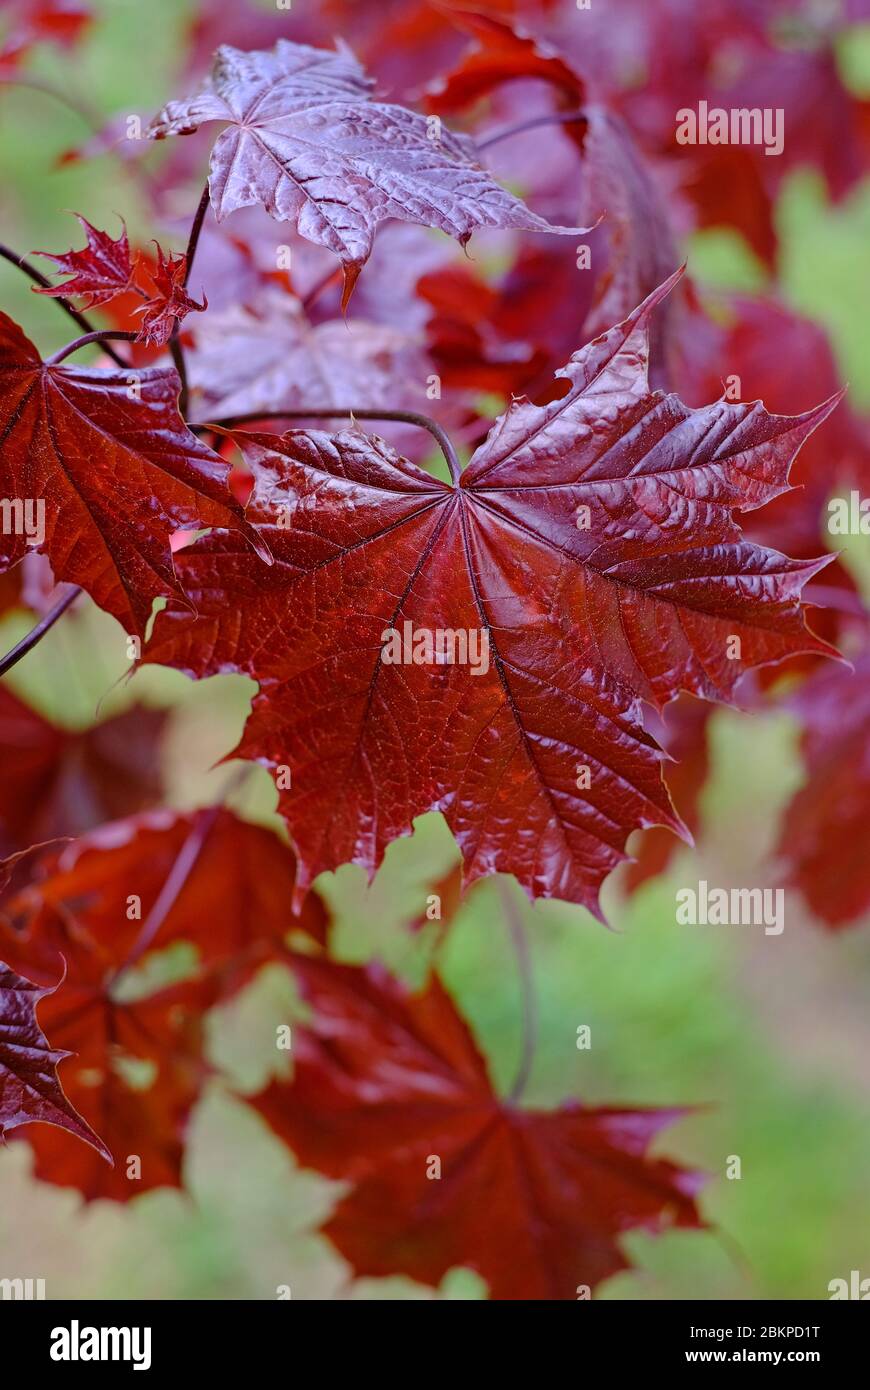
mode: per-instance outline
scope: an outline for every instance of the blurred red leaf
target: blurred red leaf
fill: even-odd
[[[666,764],[664,770],[668,790],[688,830],[694,834],[699,824],[699,800],[709,772],[708,726],[715,707],[711,704],[683,696],[667,707],[662,720],[662,733],[656,737],[674,761]],[[659,827],[643,831],[633,861],[626,866],[624,882],[628,891],[633,891],[666,868],[678,846],[675,836]]]
[[[67,976],[44,1007],[44,1020],[54,1041],[76,1052],[63,1071],[71,1102],[98,1127],[116,1162],[111,1170],[66,1141],[64,1134],[29,1129],[25,1136],[35,1150],[39,1177],[79,1189],[88,1197],[111,1196],[122,1201],[154,1186],[179,1185],[186,1119],[209,1070],[202,1051],[203,1015],[211,1005],[239,990],[263,962],[284,956],[283,937],[293,928],[323,940],[327,921],[319,900],[311,899],[300,919],[290,915],[296,865],[290,850],[270,831],[243,822],[227,811],[208,810],[185,816],[163,812],[105,826],[63,850],[45,854],[30,884],[8,905],[8,922],[0,925],[0,951],[17,968],[25,969],[39,982],[55,979],[61,955],[67,962]],[[195,945],[197,965],[179,984],[129,991],[130,969],[144,956],[181,940]],[[135,1181],[126,1172],[131,1154],[141,1159],[141,1176]]]
[[[795,698],[792,706],[803,724],[802,750],[807,780],[789,804],[782,823],[778,852],[786,867],[787,881],[799,888],[816,917],[835,930],[850,925],[870,909],[870,857],[867,852],[866,828],[870,817],[870,655],[865,653],[856,663],[854,672],[846,667],[818,672]]]
[[[49,42],[65,49],[72,48],[77,43],[92,20],[92,8],[78,0],[6,0],[4,34],[0,47],[0,71],[17,68],[33,47],[42,42]]]
[[[314,1017],[295,1031],[293,1081],[273,1083],[251,1102],[303,1164],[351,1185],[324,1229],[359,1276],[387,1276],[401,1273],[434,1286],[454,1266],[474,1268],[487,1282],[493,1300],[575,1300],[581,1285],[592,1287],[628,1266],[618,1239],[629,1230],[701,1226],[694,1200],[701,1177],[646,1153],[651,1141],[681,1112],[590,1107],[570,1102],[553,1111],[526,1110],[494,1093],[484,1061],[467,1026],[436,977],[423,994],[412,996],[383,974],[320,960],[297,959],[293,968]]]
[[[103,823],[141,811],[159,802],[163,788],[160,766],[160,745],[167,717],[164,712],[137,706],[79,733],[52,724],[4,685],[0,685],[0,759],[4,771],[0,783],[0,852],[26,848],[35,841],[63,835],[76,836]]]

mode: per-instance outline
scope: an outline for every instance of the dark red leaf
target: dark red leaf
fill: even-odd
[[[787,867],[787,881],[799,888],[815,915],[834,930],[850,925],[870,909],[870,857],[867,852],[867,826],[870,819],[870,656],[864,653],[853,671],[846,667],[818,672],[793,702],[804,727],[802,750],[807,776],[804,786],[794,796],[783,819],[778,852]]]
[[[85,731],[72,731],[52,724],[4,685],[0,687],[0,762],[4,771],[0,780],[0,852],[25,848],[37,840],[60,835],[78,835],[103,823],[141,811],[161,800],[160,745],[166,721],[164,712],[136,706]]]
[[[642,726],[641,700],[664,705],[680,691],[726,700],[747,668],[827,647],[806,629],[799,596],[802,586],[826,561],[793,561],[746,541],[733,515],[783,493],[792,456],[836,402],[796,417],[770,416],[762,406],[720,402],[696,411],[647,387],[648,318],[667,285],[624,322],[576,353],[560,374],[565,394],[542,408],[518,399],[494,426],[455,488],[443,485],[361,432],[237,435],[257,481],[251,512],[277,559],[268,573],[231,537],[213,536],[177,556],[198,620],[174,606],[159,615],[146,659],[180,667],[197,676],[241,670],[261,686],[237,754],[284,771],[278,799],[300,857],[300,897],[318,872],[352,860],[373,873],[387,846],[425,810],[442,810],[463,851],[465,882],[496,871],[514,873],[530,895],[569,898],[597,913],[600,882],[620,860],[630,830],[658,823],[680,829],[661,778],[660,751]],[[417,663],[409,650],[382,660],[393,631],[401,648],[407,625],[424,632]],[[436,633],[466,633],[467,651],[435,660]]]
[[[323,940],[327,921],[320,902],[313,898],[300,919],[290,913],[296,867],[289,849],[269,831],[240,821],[229,812],[204,811],[188,817],[164,812],[104,827],[65,849],[46,854],[32,881],[6,908],[10,924],[0,924],[2,954],[39,981],[56,979],[59,957],[67,961],[67,977],[43,1009],[52,1039],[75,1050],[76,1058],[65,1067],[65,1084],[75,1106],[100,1130],[116,1162],[112,1171],[66,1141],[64,1135],[29,1129],[25,1134],[36,1154],[38,1176],[80,1189],[87,1197],[111,1196],[122,1201],[154,1186],[179,1185],[186,1120],[209,1072],[203,1053],[203,1014],[246,983],[261,963],[284,956],[283,938],[293,928]],[[188,978],[164,988],[125,990],[128,967],[138,962],[137,943],[182,863],[186,870],[147,949],[159,951],[180,940],[196,946],[198,964]],[[141,1175],[134,1180],[126,1170],[131,1154],[141,1158]],[[139,898],[142,915],[131,915],[132,898]]]

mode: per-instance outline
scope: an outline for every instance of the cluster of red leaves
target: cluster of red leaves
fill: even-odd
[[[599,891],[635,830],[649,828],[628,887],[663,869],[676,839],[697,825],[711,701],[774,698],[778,664],[790,658],[809,780],[786,814],[780,856],[817,915],[839,927],[870,906],[870,878],[856,846],[869,795],[866,654],[851,671],[826,661],[837,643],[857,651],[867,624],[849,571],[822,553],[828,493],[867,482],[867,426],[847,407],[825,334],[775,297],[712,299],[679,272],[679,236],[690,226],[732,225],[775,267],[774,205],[784,171],[809,162],[841,199],[865,167],[866,107],[843,87],[834,59],[835,31],[809,5],[623,0],[614,8],[490,0],[486,15],[410,0],[367,6],[336,0],[277,15],[206,0],[189,37],[194,96],[166,103],[147,133],[173,147],[146,182],[161,219],[168,194],[209,178],[196,270],[212,301],[188,295],[189,255],[138,252],[81,218],[86,248],[48,256],[66,280],[37,292],[96,311],[148,350],[170,348],[187,381],[164,358],[84,368],[42,357],[16,324],[0,315],[0,493],[45,503],[44,556],[143,641],[158,598],[165,601],[141,658],[201,677],[244,672],[259,687],[237,754],[271,769],[292,845],[218,807],[183,816],[159,809],[161,715],[139,709],[79,734],[61,730],[0,689],[0,1018],[0,1132],[25,1126],[42,1178],[121,1201],[148,1187],[181,1184],[186,1124],[210,1070],[203,1019],[275,960],[291,969],[308,1011],[294,1034],[292,1079],[273,1082],[251,1103],[303,1162],[348,1185],[325,1231],[359,1274],[405,1274],[433,1284],[458,1263],[480,1271],[495,1298],[570,1298],[626,1266],[618,1238],[628,1229],[698,1225],[697,1178],[647,1151],[676,1112],[579,1107],[540,1112],[495,1093],[472,1033],[436,974],[414,995],[379,969],[337,964],[314,878],[349,861],[371,873],[422,811],[443,813],[463,860],[438,886],[448,922],[465,886],[491,873],[512,873],[530,897],[564,897],[600,915]],[[697,102],[783,107],[788,138],[779,161],[752,147],[676,145],[674,110]],[[318,428],[315,416],[426,410],[470,454],[467,467],[441,483],[415,428]],[[87,21],[81,6],[17,4],[0,64],[15,69],[39,38],[75,43]],[[486,663],[384,663],[384,631],[479,632]],[[16,533],[0,535],[4,607],[22,601],[15,578],[34,543]],[[148,969],[184,942],[184,969],[157,988]],[[458,258],[435,227],[463,246],[480,232],[483,259]],[[506,399],[495,423],[483,418],[480,391]],[[829,603],[807,626],[802,590]],[[282,411],[306,423],[280,434]],[[663,747],[678,762],[664,782]],[[113,125],[90,148],[111,149]]]
[[[56,273],[69,274],[72,278],[55,286],[37,287],[34,292],[55,297],[83,296],[87,308],[106,304],[132,291],[143,301],[137,308],[142,317],[136,341],[159,347],[165,346],[189,311],[203,312],[208,307],[206,298],[200,305],[187,292],[187,260],[185,255],[170,254],[167,258],[158,244],[156,265],[150,266],[141,254],[132,262],[126,228],[117,240],[95,228],[80,214],[78,218],[86,235],[86,248],[61,255],[44,252],[35,253],[55,261]]]

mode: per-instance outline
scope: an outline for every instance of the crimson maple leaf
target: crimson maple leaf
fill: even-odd
[[[37,1019],[36,1010],[40,1001],[55,994],[61,957],[54,955],[54,985],[37,986],[0,961],[0,1144],[7,1132],[17,1127],[38,1122],[58,1127],[86,1143],[104,1159],[111,1161],[111,1155],[102,1142],[66,1097],[59,1081],[56,1066],[71,1054],[51,1046]]]
[[[161,347],[168,342],[176,326],[192,311],[203,312],[209,305],[204,294],[202,304],[196,302],[186,291],[187,259],[185,254],[170,254],[167,259],[158,243],[156,267],[150,273],[155,293],[142,305],[142,325],[137,341]]]
[[[870,865],[866,849],[866,828],[870,811],[870,655],[865,651],[856,662],[854,671],[846,667],[817,673],[795,698],[792,707],[803,723],[802,753],[808,777],[786,809],[777,852],[785,865],[787,880],[800,889],[815,915],[835,930],[848,926],[870,909]]]
[[[59,255],[41,251],[33,253],[56,262],[58,274],[70,274],[73,278],[53,287],[32,287],[35,293],[58,297],[86,296],[88,308],[104,303],[127,290],[133,281],[133,269],[126,229],[123,225],[121,236],[116,240],[94,227],[80,214],[75,213],[86,235],[87,245],[84,249]]]
[[[294,1033],[292,1082],[273,1083],[251,1102],[305,1165],[352,1185],[324,1229],[359,1275],[386,1276],[401,1273],[433,1285],[453,1266],[472,1267],[487,1281],[492,1299],[576,1299],[580,1286],[591,1288],[629,1265],[617,1241],[628,1230],[701,1225],[694,1201],[701,1177],[646,1153],[651,1140],[681,1112],[564,1105],[551,1112],[524,1109],[494,1093],[484,1061],[467,1026],[436,977],[421,995],[412,996],[379,971],[296,957],[293,969],[314,1017]]]
[[[35,346],[11,319],[0,313],[0,495],[32,510],[31,542],[22,526],[0,532],[0,570],[19,562],[31,545],[49,556],[56,578],[77,583],[131,632],[143,635],[155,598],[179,594],[169,543],[174,531],[202,526],[244,526],[242,509],[227,489],[228,464],[191,434],[178,413],[179,377],[172,368],[113,370],[42,362]],[[39,507],[43,507],[44,536],[38,536]]]
[[[302,236],[337,253],[344,266],[346,303],[370,250],[376,225],[390,217],[440,228],[465,244],[475,229],[484,226],[576,233],[584,229],[552,227],[494,181],[478,164],[474,143],[467,137],[429,124],[424,116],[399,106],[373,102],[370,97],[371,82],[346,46],[332,52],[279,39],[272,51],[245,52],[223,45],[215,55],[211,75],[197,95],[167,104],[150,123],[148,136],[157,139],[194,132],[207,122],[218,121],[226,125],[212,150],[209,182],[211,203],[219,220],[238,208],[261,202],[276,219],[293,221]]]
[[[790,459],[835,402],[797,417],[771,416],[760,405],[719,402],[697,411],[647,386],[648,318],[670,281],[624,322],[577,352],[561,372],[565,394],[542,407],[515,399],[453,488],[436,481],[377,440],[356,432],[295,431],[280,437],[237,433],[256,479],[251,515],[269,541],[277,562],[267,573],[231,536],[211,535],[177,558],[198,619],[173,605],[158,616],[146,660],[177,666],[196,676],[241,670],[260,683],[238,754],[283,771],[279,801],[300,858],[299,897],[317,873],[352,860],[373,872],[390,840],[409,832],[414,815],[442,810],[463,851],[465,882],[498,871],[514,873],[530,895],[564,897],[597,912],[600,882],[621,859],[629,831],[657,823],[680,829],[661,776],[661,751],[643,727],[641,700],[664,705],[680,691],[727,700],[745,669],[804,651],[830,650],[805,627],[800,588],[826,561],[794,561],[745,540],[733,516],[786,490]]]
[[[124,1200],[150,1187],[179,1184],[185,1123],[209,1070],[202,1051],[203,1014],[246,983],[261,963],[284,956],[284,936],[295,928],[322,942],[327,924],[322,906],[314,897],[299,919],[290,915],[296,865],[289,849],[271,832],[214,809],[183,816],[164,811],[104,826],[63,849],[45,854],[31,881],[6,907],[7,922],[0,920],[0,953],[39,981],[55,980],[61,955],[67,962],[67,977],[43,1008],[51,1038],[76,1051],[63,1076],[69,1094],[80,1112],[98,1128],[116,1162],[113,1170],[68,1143],[62,1134],[28,1129],[26,1136],[36,1153],[37,1173],[49,1181],[77,1187],[88,1197],[109,1196]],[[130,988],[132,966],[179,940],[196,948],[197,965],[185,979],[162,988]],[[141,1158],[141,1174],[133,1181],[126,1168],[131,1154]]]

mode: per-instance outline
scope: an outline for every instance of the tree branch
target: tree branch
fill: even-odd
[[[212,422],[204,422],[187,426],[195,433],[215,428],[230,431],[241,425],[269,419],[335,419],[345,417],[360,419],[387,420],[414,425],[427,430],[437,441],[447,462],[454,485],[460,484],[461,466],[454,447],[449,437],[438,422],[420,413],[404,411],[382,411],[365,408],[339,407],[338,408],[266,411],[246,413]]]
[[[202,228],[210,199],[209,185],[206,181],[191,225],[185,255],[185,271],[183,285],[187,288]],[[189,390],[184,353],[180,338],[180,320],[176,319],[168,344],[171,355],[181,383],[179,399],[179,413],[185,419],[189,401]]]
[[[185,254],[186,260],[184,283],[185,288],[187,287],[201,232],[210,199],[209,184],[206,182],[190,228],[188,242]]]
[[[25,637],[0,659],[0,677],[6,675],[31,649],[35,647],[69,607],[82,591],[78,586],[72,586],[70,589]]]
[[[73,341],[45,360],[46,365],[57,365],[80,348],[92,343],[105,343],[110,340],[129,341],[135,341],[138,336],[137,332],[122,330],[98,330],[87,333]],[[129,365],[122,362],[121,365],[125,367]]]

